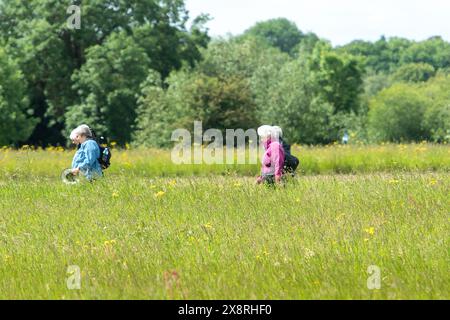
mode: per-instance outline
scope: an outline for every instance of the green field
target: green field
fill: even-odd
[[[64,185],[59,178],[61,171],[69,166],[73,152],[58,150],[0,150],[0,299],[7,299],[252,299],[449,299],[450,153],[450,147],[422,144],[354,147],[293,148],[302,161],[302,174],[277,189],[255,186],[253,176],[259,172],[257,166],[176,166],[171,164],[169,151],[147,150],[114,150],[113,166],[104,179],[93,184],[85,182],[74,186]],[[67,267],[75,264],[81,269],[81,290],[67,289]],[[368,290],[369,266],[378,266],[381,272],[381,290]]]

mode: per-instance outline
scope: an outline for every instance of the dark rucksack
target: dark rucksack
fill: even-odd
[[[112,155],[111,149],[107,146],[106,139],[102,136],[98,139],[93,129],[91,129],[91,131],[93,138],[97,143],[99,147],[100,151],[100,156],[98,160],[100,164],[102,169],[105,170],[109,168],[111,164],[110,162]]]
[[[103,147],[102,145],[98,144],[100,149],[100,157],[98,160],[103,170],[105,170],[109,168],[111,164],[110,162],[112,155],[111,150],[107,147]]]
[[[282,144],[285,155],[284,168],[285,171],[292,173],[294,173],[297,169],[300,163],[299,159],[292,155],[291,152],[291,146],[284,141],[282,139]]]

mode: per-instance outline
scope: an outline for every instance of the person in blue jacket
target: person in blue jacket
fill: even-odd
[[[72,161],[72,174],[76,176],[81,173],[90,181],[103,176],[102,168],[99,161],[100,155],[100,148],[98,144],[94,139],[91,129],[86,125],[81,125],[72,131],[70,138],[72,142],[78,146],[78,149]]]

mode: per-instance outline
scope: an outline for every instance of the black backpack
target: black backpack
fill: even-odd
[[[97,143],[99,147],[100,151],[100,156],[98,160],[100,164],[102,169],[105,170],[109,168],[111,164],[110,159],[111,161],[112,154],[111,150],[107,145],[107,141],[102,135],[98,140],[94,130],[91,129],[92,134],[94,139]]]
[[[292,155],[291,152],[291,146],[285,142],[286,141],[281,140],[285,155],[284,168],[285,171],[290,173],[294,173],[297,169],[300,163],[299,159]]]
[[[111,164],[110,162],[112,155],[111,151],[108,147],[104,147],[97,142],[98,146],[99,144],[100,152],[100,157],[98,160],[103,170],[105,170],[109,168]]]

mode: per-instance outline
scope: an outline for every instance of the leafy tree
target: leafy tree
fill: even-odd
[[[427,138],[427,131],[423,124],[424,115],[430,100],[420,92],[417,85],[406,84],[398,83],[389,88],[382,91],[371,101],[369,115],[369,133],[372,140],[377,141],[396,142],[421,141]]]
[[[273,50],[269,52],[266,52],[264,58],[256,65],[250,80],[251,87],[257,107],[257,116],[261,123],[265,122],[270,123],[274,121],[267,115],[267,111],[277,107],[279,104],[273,104],[274,92],[283,80],[284,74],[284,69],[287,63],[293,61],[287,55],[278,51]]]
[[[140,146],[151,147],[168,147],[170,142],[171,132],[178,126],[177,121],[183,116],[178,108],[178,104],[168,105],[168,100],[163,85],[160,74],[154,71],[149,73],[148,77],[141,85],[141,91],[139,96],[136,123],[136,129],[133,135],[133,143]]]
[[[348,53],[355,56],[359,56],[364,58],[365,66],[370,73],[389,73],[398,67],[402,58],[404,51],[408,49],[412,45],[412,41],[402,38],[395,37],[388,39],[381,37],[377,42],[371,42],[359,40],[354,41],[344,46],[338,48],[338,51]]]
[[[191,110],[192,120],[197,119],[203,121],[203,125],[205,129],[214,128],[225,132],[226,129],[235,129],[239,128],[246,129],[257,126],[255,115],[255,105],[248,79],[237,77],[232,77],[224,79],[206,76],[202,74],[194,75],[192,86],[190,89],[192,105],[188,106]]]
[[[335,113],[343,112],[346,113],[352,111],[356,113],[360,110],[360,96],[363,91],[363,81],[362,77],[363,73],[362,66],[359,60],[355,57],[344,53],[344,54],[333,51],[329,44],[320,41],[316,46],[312,54],[309,59],[309,69],[314,82],[316,82],[317,87],[328,103],[334,106]]]
[[[393,81],[419,82],[426,82],[436,74],[435,68],[431,65],[424,63],[411,63],[400,66],[397,71],[393,75]]]
[[[322,41],[317,35],[311,32],[305,34],[304,35],[301,42],[293,49],[291,55],[296,58],[312,54],[313,51],[317,44],[318,43]]]
[[[123,32],[134,39],[143,48],[151,61],[151,66],[165,76],[172,70],[180,68],[184,61],[192,65],[200,58],[199,47],[204,46],[209,39],[203,25],[206,20],[204,16],[197,18],[191,29],[187,30],[185,26],[188,19],[188,13],[182,0],[93,0],[87,1],[75,0],[70,4],[81,5],[81,30],[72,30],[66,27],[68,2],[53,0],[9,0],[0,2],[0,36],[11,49],[10,51],[18,61],[25,76],[34,117],[39,118],[40,122],[30,138],[30,142],[42,144],[64,142],[63,132],[67,107],[80,103],[73,85],[72,75],[86,63],[88,49],[93,46],[102,45],[111,34]]]
[[[129,36],[124,32],[111,34],[102,45],[97,45],[90,48],[87,53],[87,61],[80,70],[75,73],[73,78],[75,83],[74,87],[77,91],[81,99],[81,103],[71,107],[67,113],[66,128],[70,130],[81,123],[89,123],[100,133],[123,145],[131,140],[131,136],[136,117],[137,94],[141,83],[146,79],[150,65],[150,60],[143,49]]]
[[[446,68],[450,66],[450,44],[439,37],[433,37],[425,41],[418,42],[414,42],[406,39],[395,37],[388,39],[384,37],[373,43],[358,40],[337,49],[354,55],[364,57],[366,66],[371,72],[380,73],[388,73],[395,72],[401,66],[405,64],[416,63],[425,63],[430,65],[436,69]]]
[[[285,137],[292,143],[304,143],[308,144],[325,143],[329,141],[329,133],[327,129],[329,120],[333,113],[333,106],[326,101],[323,96],[317,94],[318,89],[312,80],[305,59],[298,59],[294,61],[286,63],[281,69],[278,74],[273,74],[276,78],[271,81],[263,99],[260,99],[258,105],[261,122],[269,124],[276,124],[282,127],[285,133]]]
[[[365,76],[363,80],[364,82],[364,93],[366,98],[371,98],[377,94],[382,90],[391,86],[392,84],[392,78],[390,75],[383,73],[373,73]]]
[[[293,53],[293,49],[301,42],[304,37],[303,33],[299,30],[295,23],[288,20],[284,18],[278,18],[258,23],[249,29],[243,34],[246,36],[251,36],[263,39],[270,45],[279,49],[283,52],[288,53]]]
[[[23,84],[23,76],[16,62],[8,56],[4,49],[0,47],[0,120],[1,124],[0,129],[0,146],[15,144],[26,141],[31,133],[37,121],[31,118],[28,111],[28,102],[26,96],[25,86]]]
[[[208,44],[210,39],[205,30],[204,24],[209,20],[209,16],[200,16],[195,19],[189,32],[186,31],[184,25],[187,16],[185,16],[181,25],[177,29],[168,23],[146,24],[133,29],[133,36],[135,40],[146,52],[148,56],[152,58],[151,68],[159,72],[164,79],[169,75],[171,71],[180,69],[184,62],[192,68],[202,58],[200,48],[205,48]]]
[[[450,75],[440,74],[437,77],[424,84],[423,91],[423,95],[429,98],[430,102],[424,116],[423,125],[429,132],[431,140],[442,143],[443,142],[450,142],[450,93],[449,89],[450,85]]]
[[[171,132],[176,129],[181,128],[192,131],[194,121],[202,121],[204,130],[212,128],[222,130],[225,134],[225,129],[248,129],[256,126],[255,111],[255,105],[247,79],[229,77],[224,79],[195,72],[189,73],[182,71],[173,74],[167,79],[168,86],[167,90],[161,89],[161,83],[153,77],[143,86],[141,98],[139,100],[139,116],[137,122],[137,132],[134,140],[139,144],[151,146],[166,146],[170,145]]]
[[[415,43],[404,52],[402,56],[401,62],[402,64],[413,63],[424,63],[428,64],[432,66],[436,69],[446,68],[450,67],[450,43],[446,42],[440,37],[433,37],[425,41]]]
[[[289,60],[289,56],[270,46],[260,39],[252,37],[245,38],[218,39],[210,43],[208,49],[202,51],[204,59],[193,68],[186,68],[179,72],[173,72],[165,82],[155,81],[156,76],[151,76],[143,85],[139,102],[139,114],[137,122],[138,130],[135,135],[135,142],[155,146],[166,146],[170,144],[170,137],[173,130],[179,128],[191,129],[195,120],[201,120],[205,129],[212,128],[224,130],[241,128],[246,129],[258,126],[258,114],[256,110],[257,102],[256,97],[265,92],[264,79],[271,79],[270,72],[261,77],[256,73],[271,65],[283,66],[285,62]],[[255,86],[255,80],[260,81]]]
[[[203,59],[198,65],[196,70],[210,76],[224,77],[236,77],[251,78],[257,69],[262,65],[270,63],[271,59],[275,59],[285,61],[289,61],[289,56],[280,52],[276,49],[271,47],[260,39],[252,37],[234,38],[228,40],[220,39],[211,42],[207,49],[203,51]]]
[[[327,143],[338,140],[340,131],[345,127],[351,129],[351,124],[356,120],[357,114],[360,110],[360,95],[362,91],[362,73],[358,60],[347,54],[334,52],[329,44],[320,41],[309,55],[306,51],[292,62],[284,62],[279,59],[273,59],[267,63],[260,66],[252,79],[252,85],[258,107],[258,113],[262,122],[281,125],[286,132],[288,138],[291,142],[312,144],[319,143]]]

